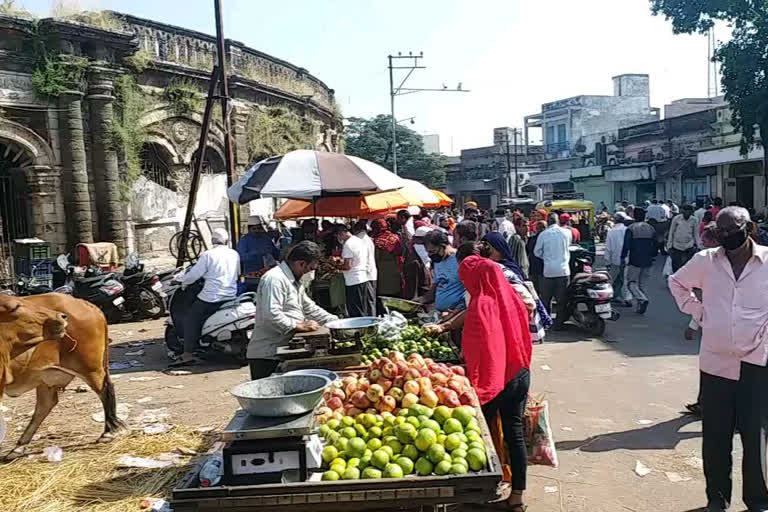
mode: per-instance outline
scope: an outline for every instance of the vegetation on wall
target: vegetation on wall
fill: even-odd
[[[141,151],[146,139],[146,131],[140,123],[144,110],[145,101],[142,92],[133,75],[125,74],[115,79],[115,96],[116,96],[113,122],[111,128],[111,141],[113,148],[117,151],[123,167],[123,179],[120,183],[121,200],[126,201],[130,200],[130,195],[133,184],[142,175],[141,164]]]
[[[309,149],[313,148],[319,128],[319,123],[302,116],[291,110],[284,107],[273,106],[271,107],[254,107],[248,118],[246,128],[249,159],[253,162],[258,161],[271,156],[278,155],[297,149]]]
[[[68,90],[75,90],[84,92],[86,84],[85,75],[88,64],[87,58],[70,55],[63,55],[49,56],[40,43],[40,48],[36,53],[36,61],[31,80],[36,93],[43,97],[55,98]]]
[[[204,104],[204,100],[196,84],[189,80],[179,79],[171,81],[164,91],[164,95],[171,111],[178,115],[183,115],[202,110]]]
[[[144,48],[141,48],[134,54],[123,59],[124,65],[134,73],[139,74],[145,71],[154,57],[149,51]]]
[[[2,0],[0,3],[0,15],[16,16],[18,17],[31,18],[34,16],[28,11],[27,11],[17,4],[15,0]]]

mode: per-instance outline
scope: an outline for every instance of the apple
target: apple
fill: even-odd
[[[376,382],[380,379],[382,375],[380,370],[377,368],[373,368],[369,373],[369,378],[370,382]]]
[[[406,381],[418,379],[421,375],[418,369],[412,368],[410,368],[406,374],[405,373],[404,378]]]
[[[450,367],[451,372],[457,375],[463,376],[465,375],[465,371],[463,367],[456,365]]]
[[[424,358],[419,354],[417,353],[413,353],[408,357],[408,361],[415,364],[418,367],[423,367],[425,364]]]
[[[362,414],[363,411],[355,407],[353,407],[346,410],[346,415],[349,416],[356,416],[360,414]]]
[[[326,405],[331,409],[335,411],[339,409],[343,406],[343,404],[342,400],[337,395],[326,401]]]
[[[371,403],[367,397],[366,392],[358,390],[352,396],[351,394],[350,400],[354,405],[356,407],[363,410],[369,407]]]
[[[419,395],[421,389],[419,384],[417,380],[409,380],[404,383],[403,391],[410,394]]]
[[[366,409],[365,413],[370,414],[376,415],[380,412],[378,410],[372,407]]]
[[[438,398],[435,392],[430,390],[431,391],[423,392],[421,395],[419,402],[428,407],[433,408],[437,406],[439,402]]]
[[[381,369],[382,375],[388,379],[392,379],[398,375],[398,368],[396,364],[390,361],[384,364]]]
[[[337,397],[342,401],[346,400],[346,395],[343,390],[334,387],[326,390],[328,394],[326,401],[327,402],[330,398]]]
[[[426,391],[431,391],[433,387],[432,388],[432,383],[429,377],[422,377],[418,379],[417,380],[418,384],[422,393]]]
[[[399,361],[405,362],[405,358],[402,353],[401,353],[397,351],[391,351],[388,355],[389,359],[396,363]]]
[[[408,393],[404,395],[404,396],[401,402],[401,406],[406,409],[414,405],[419,403],[419,397],[414,394]]]
[[[408,372],[409,368],[408,364],[403,360],[398,360],[396,363],[398,370],[398,375],[404,375]]]
[[[423,358],[424,360],[425,365],[429,366],[430,365],[435,363],[433,359],[431,358]]]
[[[461,393],[462,393],[466,390],[466,386],[465,386],[463,381],[458,379],[451,379],[448,383],[448,387],[460,394]]]
[[[394,379],[393,380],[393,387],[401,388],[402,389],[405,382],[403,376],[399,376]]]
[[[366,392],[370,385],[370,381],[365,377],[362,377],[358,379],[357,385],[357,389]]]
[[[378,410],[382,412],[393,412],[397,405],[395,398],[388,395],[382,396],[377,405]]]
[[[322,406],[324,407],[320,407],[315,411],[315,415],[318,416],[329,415],[333,413],[332,409],[326,406]]]
[[[357,383],[356,381],[354,382],[350,382],[346,387],[345,385],[344,391],[347,397],[351,397],[356,391],[358,391]]]
[[[315,419],[316,423],[320,425],[324,425],[331,418],[331,414],[324,414],[320,415],[316,415]]]
[[[396,401],[400,402],[405,394],[403,389],[396,387],[392,387],[387,391],[387,395],[394,397]]]
[[[443,386],[447,385],[449,378],[445,375],[441,373],[434,373],[429,377],[434,387]]]
[[[443,388],[441,395],[438,395],[441,403],[447,406],[452,408],[457,407],[461,405],[459,398],[459,394],[455,391],[447,388]]]
[[[475,398],[473,394],[469,391],[466,391],[460,395],[459,399],[462,405],[476,405],[475,402]]]
[[[369,401],[374,404],[378,402],[380,398],[384,395],[384,390],[381,385],[377,384],[371,384],[366,393],[366,395]]]
[[[429,369],[425,367],[421,367],[419,370],[421,378],[422,377],[428,377],[432,374],[431,373]]]
[[[385,379],[384,378],[379,380],[378,384],[382,387],[384,393],[385,393],[391,388],[393,384],[393,380]]]

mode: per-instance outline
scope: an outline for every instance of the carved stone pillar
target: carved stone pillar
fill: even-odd
[[[87,98],[90,103],[91,152],[96,204],[98,215],[99,239],[116,243],[122,257],[125,251],[125,226],[122,201],[120,195],[120,180],[117,154],[111,140],[111,129],[113,120],[114,80],[118,71],[104,67],[94,66],[89,69],[88,81],[89,85]]]
[[[82,109],[82,93],[75,90],[63,92],[59,97],[59,103],[61,108],[62,142],[61,146],[63,166],[62,179],[63,177],[64,201],[67,223],[68,245],[73,246],[78,243],[93,243],[91,206],[86,161],[86,154],[84,140]]]

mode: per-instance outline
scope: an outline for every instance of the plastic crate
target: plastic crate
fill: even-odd
[[[29,277],[34,284],[46,284],[51,285],[53,277],[53,273],[55,260],[49,258],[47,259],[42,259],[30,260],[24,259],[17,261],[16,274]]]
[[[20,239],[14,240],[14,250],[13,252],[16,260],[35,260],[48,259],[52,256],[50,243],[42,240],[32,238],[34,239]]]

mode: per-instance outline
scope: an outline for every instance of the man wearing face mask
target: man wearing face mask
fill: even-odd
[[[743,445],[743,499],[750,512],[768,511],[768,489],[766,485],[766,433],[768,429],[768,379],[768,294],[764,291],[768,279],[768,248],[756,244],[748,236],[749,213],[742,207],[727,207],[720,212],[716,221],[717,238],[723,247],[704,250],[694,255],[686,265],[669,277],[670,290],[681,310],[694,318],[702,327],[700,355],[701,387],[701,403],[703,410],[703,456],[709,512],[723,512],[729,507],[731,498],[732,440],[737,425]],[[694,288],[701,289],[702,301],[693,292]]]
[[[456,249],[450,245],[446,234],[438,230],[433,230],[425,235],[425,246],[432,264],[434,277],[432,289],[426,294],[416,300],[426,304],[434,302],[436,309],[441,312],[464,309],[464,288],[458,277],[458,263],[455,255]]]
[[[248,347],[247,354],[252,379],[267,377],[273,373],[280,361],[276,357],[277,346],[286,345],[296,332],[310,332],[337,318],[315,304],[306,292],[323,253],[316,243],[309,241],[302,241],[292,248],[284,261],[266,273],[259,283],[256,300],[257,310],[254,328]]]
[[[691,205],[687,204],[682,206],[682,213],[676,216],[672,219],[667,237],[667,250],[671,259],[672,269],[674,273],[688,262],[695,252],[695,247],[696,232],[698,224],[693,214],[693,209]]]

